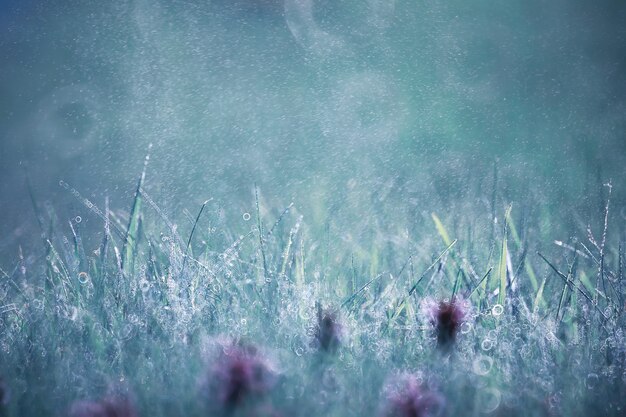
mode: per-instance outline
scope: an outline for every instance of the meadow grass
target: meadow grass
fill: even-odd
[[[51,207],[33,202],[41,229],[41,254],[20,254],[14,266],[0,270],[0,372],[10,397],[0,407],[5,416],[63,416],[91,401],[120,393],[135,404],[140,416],[199,416],[214,415],[353,416],[412,415],[401,396],[424,389],[438,406],[421,410],[422,415],[477,416],[483,415],[558,416],[623,415],[626,404],[624,322],[623,247],[610,222],[610,184],[599,234],[582,229],[578,239],[537,243],[516,218],[515,206],[505,205],[484,215],[486,228],[447,227],[447,220],[432,212],[429,237],[415,240],[402,254],[379,237],[358,243],[310,234],[305,221],[293,203],[283,210],[265,206],[255,186],[254,212],[242,215],[248,229],[242,232],[221,223],[211,201],[204,202],[189,219],[169,219],[147,190],[145,165],[129,211],[111,210],[107,200],[102,210],[67,184],[61,184],[85,206],[85,215],[103,223],[97,247],[85,247],[81,217],[61,222]],[[239,407],[221,407],[211,385],[224,352],[243,345],[253,347],[274,380],[264,395]],[[449,350],[440,348],[431,309],[442,302],[462,301],[466,306]],[[402,381],[411,382],[403,392]]]

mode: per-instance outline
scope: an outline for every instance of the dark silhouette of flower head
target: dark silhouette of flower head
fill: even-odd
[[[73,404],[70,410],[70,417],[137,417],[138,415],[133,404],[128,398],[122,397],[107,397],[99,401],[78,401]]]
[[[437,338],[438,347],[445,350],[450,348],[454,343],[461,325],[464,321],[468,313],[468,304],[465,300],[453,298],[451,301],[439,301],[441,302],[427,301],[425,304],[426,312],[429,317],[431,323],[434,327]]]
[[[328,310],[323,310],[318,302],[317,305],[317,324],[315,330],[315,338],[314,343],[319,349],[328,352],[335,352],[339,345],[341,338],[341,328],[336,313]]]
[[[392,390],[388,393],[386,406],[382,417],[435,417],[441,414],[444,404],[442,397],[435,393],[429,390],[424,388],[415,375],[404,375],[400,377],[400,383],[398,388]]]
[[[225,410],[232,410],[249,401],[260,398],[270,392],[275,382],[275,374],[269,364],[255,348],[251,346],[234,345],[223,350],[222,354],[216,362],[209,374],[209,383],[210,399],[218,404]]]

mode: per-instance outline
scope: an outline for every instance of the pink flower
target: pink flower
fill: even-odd
[[[399,388],[390,391],[387,398],[387,403],[382,417],[432,417],[440,415],[443,409],[444,405],[443,399],[437,394],[423,387],[415,375],[404,375],[400,377],[401,382]]]
[[[315,331],[315,337],[314,344],[320,349],[327,352],[334,352],[339,347],[340,341],[341,328],[336,315],[333,311],[323,310],[318,303],[317,321],[318,321]]]
[[[453,298],[451,301],[442,301],[438,302],[430,301],[425,302],[426,313],[435,329],[438,347],[444,350],[448,349],[454,344],[456,337],[461,325],[467,316],[469,307],[465,300]]]
[[[209,374],[209,397],[223,408],[227,410],[236,408],[252,400],[260,398],[270,392],[273,387],[276,378],[267,361],[258,353],[255,347],[234,345],[225,349]]]

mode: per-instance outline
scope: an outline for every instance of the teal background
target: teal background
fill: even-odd
[[[14,257],[16,244],[26,244],[37,229],[24,178],[29,175],[36,201],[51,203],[64,219],[85,211],[80,202],[58,184],[62,179],[102,208],[106,195],[115,209],[127,209],[149,144],[153,144],[146,188],[172,218],[181,219],[183,209],[194,211],[206,198],[213,198],[235,222],[252,209],[255,182],[268,206],[280,209],[293,201],[312,227],[322,229],[331,217],[345,231],[356,231],[374,222],[396,221],[414,226],[421,221],[418,214],[434,211],[456,217],[480,215],[492,197],[494,169],[497,165],[499,210],[509,203],[532,212],[542,206],[559,219],[556,223],[568,234],[574,212],[586,221],[599,213],[603,183],[613,178],[615,201],[623,201],[622,178],[625,171],[626,7],[623,1],[311,1],[246,0],[226,1],[135,1],[105,2],[87,1],[3,2],[0,12],[0,209],[2,213],[0,251]],[[102,228],[99,219],[86,215],[86,227]]]

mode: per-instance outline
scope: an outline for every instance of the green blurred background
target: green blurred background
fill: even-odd
[[[0,258],[15,259],[17,245],[30,246],[39,232],[26,184],[28,175],[37,204],[54,206],[61,220],[82,214],[84,227],[100,230],[103,223],[58,183],[61,179],[102,208],[108,195],[113,209],[128,209],[149,143],[153,144],[146,185],[148,193],[174,221],[188,227],[183,210],[194,212],[209,197],[228,225],[244,228],[242,214],[254,210],[254,183],[258,185],[264,207],[279,211],[293,201],[315,238],[331,224],[337,235],[363,235],[374,229],[392,234],[402,227],[416,234],[425,222],[434,235],[429,213],[437,212],[449,225],[461,219],[483,218],[513,202],[516,218],[523,217],[551,238],[566,239],[582,223],[599,220],[608,178],[614,181],[615,218],[625,221],[623,176],[626,170],[626,1],[541,0],[477,1],[356,0],[70,1],[2,1],[0,13]]]

